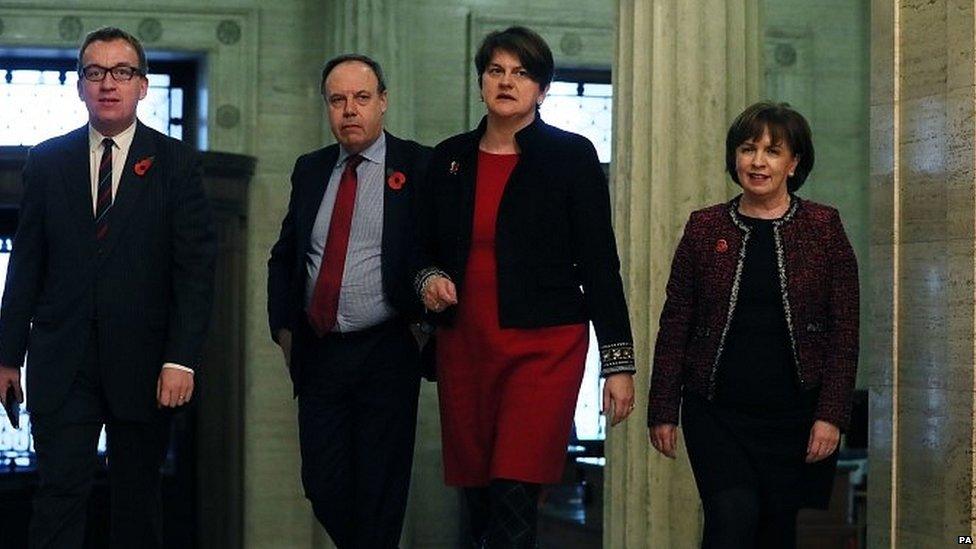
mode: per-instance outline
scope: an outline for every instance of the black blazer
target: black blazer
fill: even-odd
[[[282,223],[278,241],[273,246],[268,264],[268,315],[272,338],[276,339],[278,330],[285,328],[293,332],[304,320],[304,295],[306,279],[306,255],[311,245],[311,231],[331,173],[338,159],[339,145],[332,145],[304,155],[297,159],[291,178],[292,186],[287,213]],[[384,294],[396,310],[407,319],[418,318],[422,311],[421,305],[413,293],[408,272],[408,261],[414,238],[414,191],[418,182],[423,180],[431,149],[412,141],[402,140],[386,132],[386,147],[385,170],[387,177],[398,171],[405,175],[405,182],[401,189],[394,189],[387,183],[384,188],[384,205],[382,247],[382,277]]]
[[[600,344],[604,375],[634,371],[631,329],[619,270],[620,266],[612,227],[608,184],[593,145],[582,136],[551,127],[537,117],[534,122],[515,135],[521,153],[500,201],[495,234],[500,325],[504,328],[531,328],[578,323],[592,319]],[[419,224],[418,241],[413,260],[415,289],[418,293],[426,275],[442,270],[455,282],[460,294],[471,243],[479,141],[487,126],[484,118],[476,130],[449,138],[435,148],[418,205]],[[433,317],[443,323],[453,322],[454,308]]]
[[[0,315],[0,364],[20,367],[28,350],[27,371],[31,411],[51,412],[61,404],[83,360],[94,328],[104,391],[115,413],[125,419],[146,420],[156,411],[156,384],[162,364],[168,361],[198,369],[212,305],[216,251],[216,238],[209,204],[202,189],[200,155],[184,144],[138,123],[110,215],[108,237],[102,242],[96,241],[90,178],[88,126],[32,147],[23,173],[24,191]],[[140,175],[134,164],[151,158],[151,166]]]

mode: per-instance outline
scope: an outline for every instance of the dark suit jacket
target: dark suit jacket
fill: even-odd
[[[634,371],[631,331],[612,226],[608,184],[593,145],[584,137],[550,126],[537,117],[533,123],[515,134],[521,155],[507,183],[498,209],[495,240],[497,263],[499,321],[501,328],[530,328],[579,323],[592,320],[599,341],[604,374]],[[420,220],[418,246],[414,257],[415,291],[430,272],[442,270],[454,281],[460,294],[470,249],[474,212],[479,142],[487,126],[484,119],[476,130],[449,138],[435,148],[430,164],[428,179],[418,204]],[[454,307],[433,317],[443,323],[453,322]]]
[[[856,260],[836,209],[794,196],[790,210],[775,226],[785,313],[801,389],[821,388],[815,416],[844,429],[849,421],[858,355],[858,276]],[[673,260],[656,345],[648,412],[648,424],[677,423],[682,387],[706,398],[714,397],[716,372],[737,297],[738,280],[745,257],[742,253],[750,230],[739,218],[738,199],[691,213]]]
[[[156,409],[156,384],[162,364],[168,361],[198,369],[212,304],[216,241],[210,208],[202,188],[200,156],[186,145],[138,123],[110,215],[108,235],[103,242],[96,241],[90,178],[88,126],[32,147],[23,173],[24,193],[0,313],[0,364],[19,368],[28,352],[27,371],[30,410],[49,413],[60,405],[85,358],[92,328],[97,331],[97,350],[105,394],[114,413],[124,419],[148,420]],[[151,167],[140,176],[134,169],[135,163],[151,157]]]
[[[273,246],[268,264],[268,311],[271,334],[276,341],[278,331],[283,328],[295,333],[305,320],[304,296],[306,280],[306,255],[311,245],[311,231],[328,182],[339,156],[339,145],[332,145],[303,155],[297,159],[291,178],[292,185],[287,214],[283,220],[278,241]],[[421,303],[413,292],[408,267],[408,260],[413,244],[415,228],[415,188],[423,180],[431,148],[386,133],[385,173],[387,177],[398,171],[405,175],[405,182],[401,189],[394,189],[387,183],[384,188],[382,254],[382,281],[384,294],[400,315],[409,320],[419,317],[422,312]],[[293,367],[292,377],[297,383],[298,377]]]

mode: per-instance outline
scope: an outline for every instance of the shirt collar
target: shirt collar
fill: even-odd
[[[359,154],[367,161],[381,164],[385,162],[386,150],[385,130],[373,143]],[[346,149],[340,145],[339,152],[339,156],[336,163],[336,168],[344,167],[346,161],[351,154]]]
[[[132,142],[137,124],[135,120],[130,126],[115,136],[111,137],[114,143],[116,148],[123,151],[127,151]],[[101,151],[103,140],[107,137],[98,132],[89,122],[89,143],[91,151]]]

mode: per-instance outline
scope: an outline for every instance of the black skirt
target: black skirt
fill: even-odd
[[[686,392],[683,399],[681,422],[696,483],[701,497],[734,488],[758,489],[762,503],[783,508],[826,508],[830,499],[837,462],[837,451],[822,461],[810,464],[805,463],[806,450],[814,418],[815,394],[802,395],[800,406],[776,414],[760,413],[722,406],[694,393]]]

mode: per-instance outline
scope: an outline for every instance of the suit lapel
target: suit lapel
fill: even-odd
[[[134,167],[136,163],[142,160],[155,157],[156,151],[150,130],[138,121],[136,129],[125,163],[113,205],[109,213],[109,227],[107,239],[104,246],[104,256],[108,255],[115,246],[124,230],[146,185],[150,184],[155,181],[160,171],[160,166],[151,166],[141,176],[136,173]]]
[[[406,253],[405,247],[401,244],[408,232],[405,228],[410,227],[410,198],[411,193],[406,187],[410,185],[417,185],[417,181],[410,181],[407,175],[410,171],[405,164],[400,140],[386,133],[386,151],[384,177],[383,228],[382,241],[382,268],[384,281],[391,276],[388,266],[396,264],[395,255]],[[396,171],[404,175],[403,186],[395,190],[388,182]]]
[[[319,163],[307,172],[306,180],[300,183],[305,187],[300,204],[296,225],[304,245],[300,252],[303,262],[305,254],[310,249],[313,226],[333,170],[338,159],[338,146],[332,146],[323,150],[317,159]]]
[[[69,133],[67,139],[66,162],[62,165],[63,179],[65,186],[65,194],[79,226],[79,234],[94,237],[94,220],[89,141],[88,134],[88,125]]]

